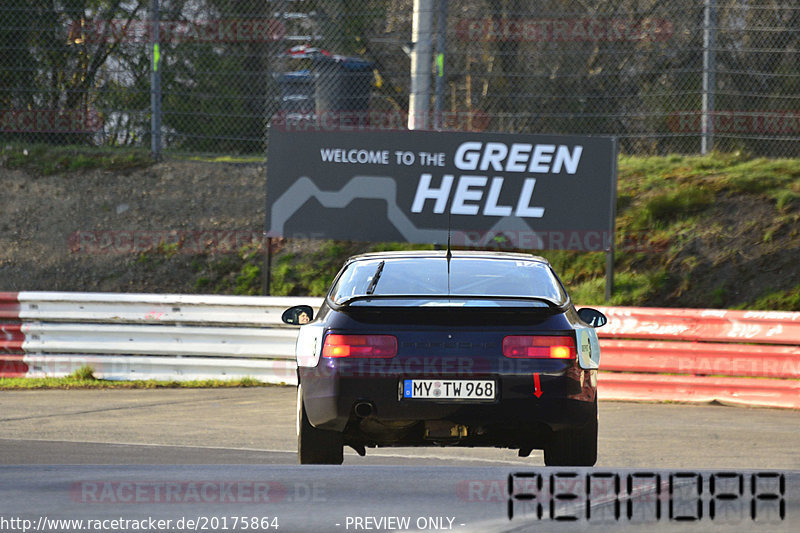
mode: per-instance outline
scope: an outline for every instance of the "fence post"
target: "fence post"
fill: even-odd
[[[262,296],[271,296],[271,274],[273,254],[272,251],[273,241],[271,237],[267,237],[267,242],[264,263],[264,269],[262,281]]]
[[[715,56],[717,23],[717,17],[715,0],[705,0],[704,13],[704,36],[702,94],[702,122],[701,153],[705,155],[714,149],[714,93],[716,86],[716,60]]]
[[[445,87],[444,68],[444,64],[446,48],[447,15],[448,9],[447,4],[448,0],[438,0],[438,5],[436,59],[435,97],[434,102],[434,130],[441,130],[443,127],[443,112]]]
[[[619,139],[614,137],[614,147],[613,151],[614,155],[611,162],[611,175],[613,176],[612,191],[610,206],[609,233],[609,240],[608,245],[605,251],[606,257],[606,275],[605,302],[610,302],[614,289],[614,272],[615,250],[615,233],[617,209],[618,156],[619,152]]]
[[[151,54],[151,111],[151,155],[154,160],[160,159],[161,153],[161,71],[160,37],[159,33],[160,27],[160,11],[159,0],[151,0],[150,8]]]
[[[414,7],[412,23],[411,81],[411,91],[409,97],[408,129],[412,130],[425,128],[429,111],[430,101],[430,82],[432,47],[432,40],[433,0],[414,0]]]

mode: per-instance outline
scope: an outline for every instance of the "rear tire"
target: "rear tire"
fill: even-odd
[[[338,432],[319,429],[311,425],[306,413],[302,398],[302,387],[298,384],[297,413],[298,458],[299,464],[324,464],[341,465],[343,461],[343,435]]]
[[[554,433],[544,450],[545,466],[594,466],[597,460],[597,439],[598,435],[597,404],[595,400],[595,414],[589,423],[582,427],[577,429],[564,430]]]

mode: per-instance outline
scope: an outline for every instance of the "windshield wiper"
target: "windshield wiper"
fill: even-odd
[[[366,295],[372,295],[376,288],[378,282],[382,273],[382,271],[385,265],[385,261],[381,261],[378,266],[374,274],[370,283],[365,292]]]

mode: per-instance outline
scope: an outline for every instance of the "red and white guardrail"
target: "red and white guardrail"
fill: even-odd
[[[108,379],[200,379],[250,376],[266,382],[296,384],[293,350],[297,330],[281,323],[280,316],[285,308],[303,303],[318,308],[319,298],[92,293],[22,292],[0,294],[0,377],[23,376],[64,376],[85,365],[93,366],[96,376]],[[800,312],[790,312],[600,307],[610,322],[598,330],[602,349],[599,396],[603,399],[702,402],[716,401],[738,404],[800,408]]]
[[[0,324],[4,340],[0,341],[0,377],[65,376],[86,365],[93,367],[96,377],[115,380],[136,379],[181,380],[238,378],[248,376],[269,383],[297,384],[294,351],[296,329],[282,324],[281,313],[288,307],[302,303],[319,306],[318,298],[276,298],[187,295],[42,292],[20,292],[16,293],[0,293]]]
[[[598,331],[602,351],[599,395],[603,398],[632,400],[707,402],[714,401],[737,404],[800,408],[800,312],[605,307],[600,309],[609,317],[609,323]]]
[[[24,377],[28,371],[28,367],[24,360],[24,353],[22,347],[24,340],[24,335],[21,330],[21,324],[19,318],[19,303],[17,299],[17,293],[0,292],[0,377]]]

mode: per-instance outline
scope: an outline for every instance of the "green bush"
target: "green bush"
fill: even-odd
[[[88,365],[84,365],[74,371],[69,377],[76,380],[83,381],[89,381],[97,379],[94,375],[94,369]]]

